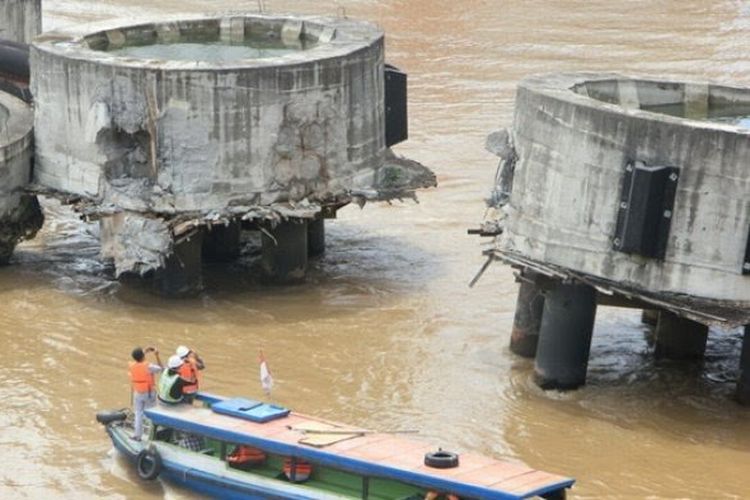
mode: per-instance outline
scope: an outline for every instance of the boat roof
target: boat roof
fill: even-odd
[[[572,486],[574,479],[532,469],[524,465],[469,453],[461,453],[459,466],[447,469],[430,468],[424,465],[424,454],[435,450],[435,446],[421,441],[408,439],[393,434],[370,432],[292,412],[287,416],[263,423],[258,423],[235,417],[215,413],[209,408],[182,404],[171,406],[161,405],[146,410],[146,414],[154,423],[228,442],[258,447],[270,453],[301,458],[312,462],[365,476],[385,478],[419,486],[427,489],[453,493],[459,496],[487,499],[521,499],[558,491]],[[322,429],[330,429],[329,439],[312,443],[303,429]]]

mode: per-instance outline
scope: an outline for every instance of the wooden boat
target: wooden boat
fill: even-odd
[[[433,446],[395,434],[372,432],[301,415],[273,405],[240,398],[228,399],[199,392],[195,405],[160,405],[146,410],[147,431],[141,441],[132,440],[132,425],[126,412],[98,414],[96,419],[103,423],[117,450],[133,462],[141,479],[154,479],[159,476],[209,496],[222,498],[365,499],[519,499],[537,497],[562,500],[573,479],[531,469],[525,466],[471,454],[458,455],[436,450]],[[238,450],[251,450],[256,456],[247,463],[236,463]]]

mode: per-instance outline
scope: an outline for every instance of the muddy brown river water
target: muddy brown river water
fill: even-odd
[[[421,194],[419,203],[345,208],[330,225],[327,256],[316,263],[306,286],[265,289],[246,276],[241,265],[207,268],[207,290],[195,300],[169,301],[113,283],[99,260],[95,230],[55,203],[47,202],[47,224],[37,239],[19,247],[12,266],[0,269],[2,357],[0,363],[0,498],[195,498],[191,493],[158,482],[144,486],[112,451],[110,442],[92,417],[96,410],[128,405],[127,361],[133,345],[156,344],[164,355],[183,342],[200,352],[206,360],[205,389],[218,393],[261,397],[256,358],[257,347],[264,347],[276,378],[275,401],[306,413],[377,429],[420,429],[422,436],[447,448],[482,452],[577,477],[573,498],[750,498],[750,409],[742,409],[731,400],[738,364],[740,333],[712,331],[703,365],[655,364],[637,312],[602,307],[597,318],[587,387],[571,394],[543,393],[530,382],[532,363],[512,357],[507,348],[516,292],[511,269],[493,265],[473,290],[466,286],[482,263],[480,241],[465,232],[480,221],[497,160],[483,150],[484,135],[511,121],[515,83],[526,74],[566,70],[605,70],[717,80],[750,85],[750,4],[741,1],[467,0],[357,0],[337,2],[265,0],[269,10],[334,14],[343,6],[347,15],[380,23],[387,32],[388,60],[410,74],[411,140],[397,149],[434,168],[441,187]],[[155,12],[257,9],[257,1],[133,0],[45,0],[46,29],[77,22]]]

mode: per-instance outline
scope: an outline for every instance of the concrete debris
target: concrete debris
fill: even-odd
[[[108,258],[114,260],[117,278],[125,272],[143,275],[164,267],[165,259],[173,253],[173,238],[171,230],[167,222],[159,218],[148,217],[138,213],[128,212],[121,212],[114,215],[103,217],[100,222],[101,253],[103,258]]]
[[[391,149],[387,149],[384,164],[376,170],[373,188],[368,191],[359,191],[354,194],[363,196],[369,201],[385,201],[397,199],[416,199],[415,191],[419,189],[437,187],[436,175],[429,169],[417,161],[396,155]]]
[[[490,152],[501,158],[496,173],[494,186],[492,190],[489,198],[485,200],[488,207],[495,208],[500,208],[504,206],[509,202],[512,190],[515,169],[518,158],[515,148],[511,132],[506,129],[502,129],[491,134],[487,138],[485,148]]]

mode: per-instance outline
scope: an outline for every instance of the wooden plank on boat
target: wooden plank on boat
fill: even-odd
[[[523,495],[535,495],[537,491],[542,490],[557,476],[544,472],[535,470],[532,470],[526,473],[492,485],[492,487],[501,489]]]
[[[458,474],[454,476],[456,480],[482,486],[489,487],[502,481],[525,474],[534,470],[526,466],[508,462],[504,462],[494,461],[493,463],[477,469]]]
[[[388,435],[374,434],[369,434],[371,435],[359,436],[355,439],[349,440],[345,442],[337,443],[326,448],[329,451],[339,453],[347,453],[351,450],[364,446],[377,443],[388,438]]]
[[[363,434],[355,431],[345,432],[349,430],[342,427],[320,422],[302,422],[296,425],[285,425],[289,430],[299,432],[302,436],[298,443],[320,448],[326,447],[336,443],[358,437]]]
[[[535,470],[523,465],[473,454],[461,454],[459,467],[447,469],[437,469],[424,466],[424,454],[436,448],[417,440],[406,439],[396,435],[382,433],[344,434],[347,438],[342,440],[338,430],[352,428],[313,417],[292,413],[286,417],[264,423],[257,423],[214,413],[208,409],[183,405],[172,407],[160,406],[146,410],[146,415],[158,425],[167,425],[189,432],[194,432],[222,440],[256,446],[273,453],[301,458],[316,463],[363,475],[386,478],[440,491],[449,491],[460,496],[491,499],[520,499],[569,487],[574,483],[572,479]],[[332,439],[327,443],[321,440],[316,447],[303,442],[314,436],[304,433],[304,429],[317,430],[337,430],[336,434],[320,434],[316,436],[328,436]]]

